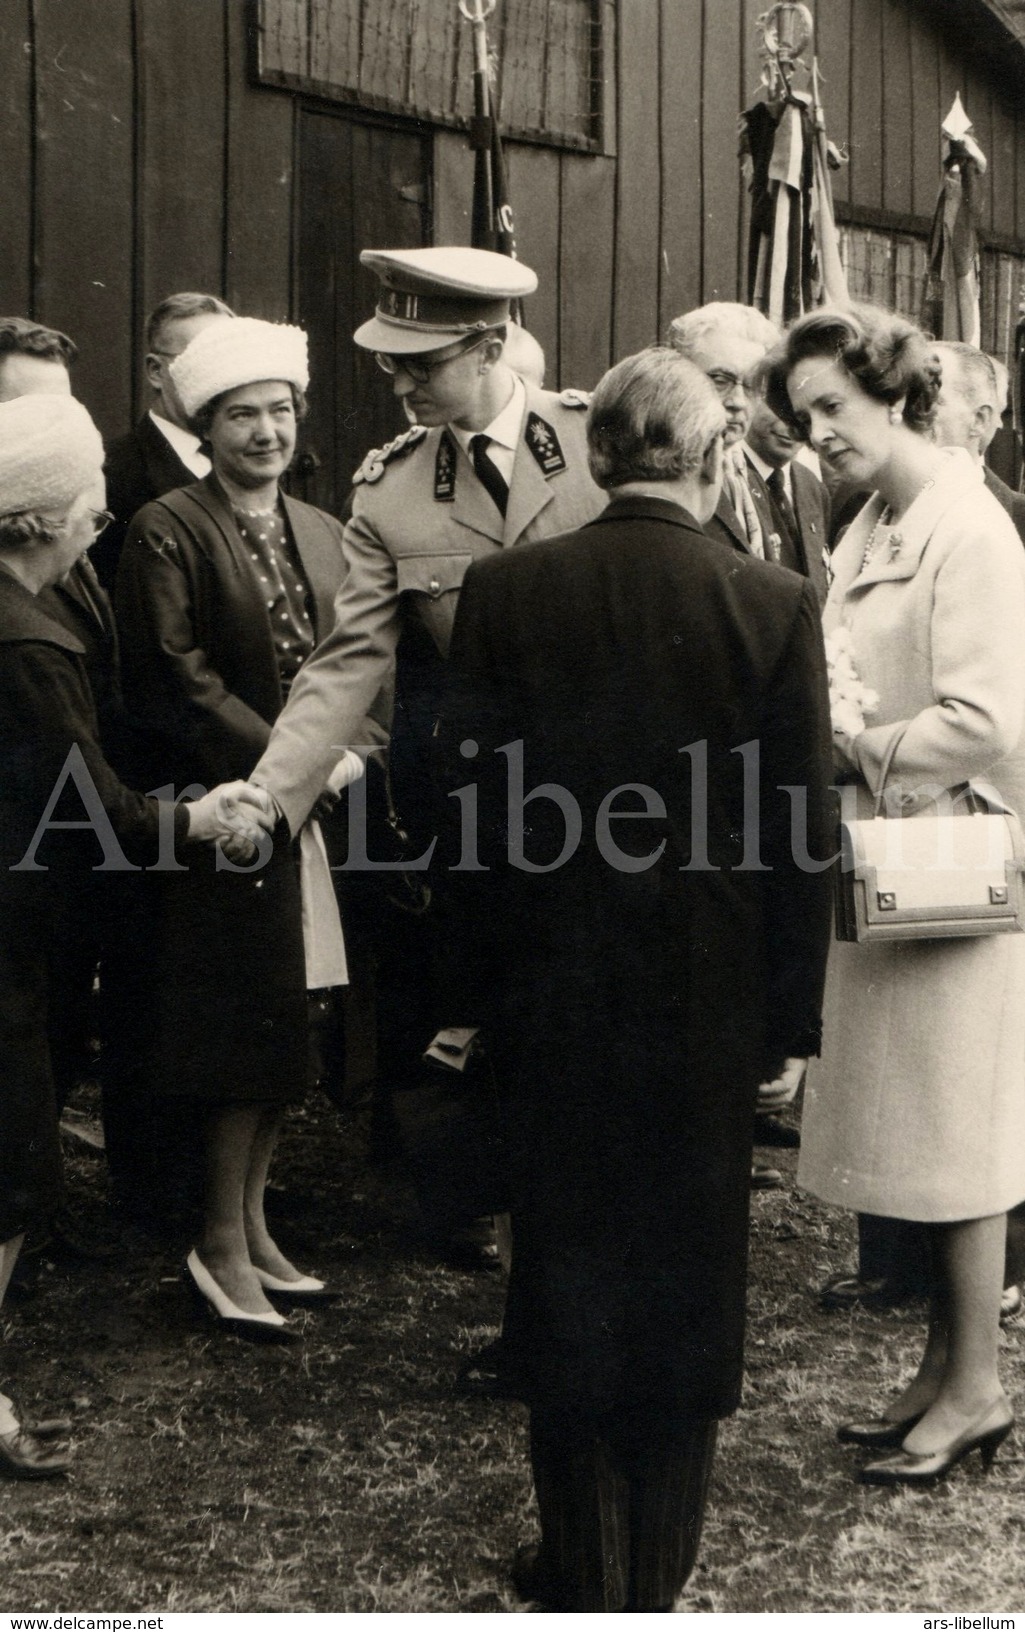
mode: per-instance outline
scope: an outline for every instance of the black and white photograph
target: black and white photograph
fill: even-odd
[[[913,1616],[922,1628],[1013,1629],[1025,1594],[1025,906],[1025,2],[987,0],[0,0],[0,1618],[9,1630],[161,1632],[192,1616],[646,1613]]]

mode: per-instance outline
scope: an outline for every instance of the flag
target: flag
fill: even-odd
[[[979,347],[981,343],[977,225],[980,212],[980,183],[988,161],[971,134],[972,126],[958,94],[941,128],[943,141],[943,175],[930,235],[923,316],[923,326],[938,339],[965,342]]]
[[[813,58],[810,74],[799,53],[811,38],[811,17],[807,15],[805,37],[781,51],[778,26],[773,33],[772,12],[762,22],[765,94],[741,115],[741,150],[749,162],[751,205],[747,287],[748,299],[781,328],[822,302],[845,306],[849,300],[836,231],[829,171],[843,162],[836,148],[827,139],[817,59]]]

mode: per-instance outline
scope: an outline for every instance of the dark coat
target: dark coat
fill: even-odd
[[[794,541],[798,554],[797,569],[812,582],[820,609],[824,605],[828,589],[824,551],[828,551],[829,521],[829,498],[823,483],[805,466],[794,460],[790,465],[793,506],[800,534]],[[766,485],[756,467],[748,460],[748,484],[764,534],[773,531],[776,525],[771,499]]]
[[[113,591],[118,563],[130,522],[143,505],[177,488],[193,484],[196,478],[147,413],[132,430],[112,443],[106,452],[104,469],[107,485],[107,505],[115,519],[92,547],[91,558],[100,580],[109,592]]]
[[[64,892],[106,858],[94,834],[85,829],[48,833],[34,853],[38,870],[10,870],[25,858],[71,750],[77,748],[122,852],[109,851],[114,862],[145,868],[157,861],[158,811],[157,804],[124,786],[103,756],[80,640],[55,621],[13,576],[0,569],[0,1241],[8,1239],[54,1202],[59,1173],[54,1092],[47,1035],[52,924],[57,881]],[[69,784],[51,818],[86,823],[95,812],[84,811],[81,796]],[[180,807],[174,817],[176,841],[184,840],[188,818]]]
[[[480,862],[489,872],[441,870],[439,889],[454,952],[450,989],[468,992],[459,1020],[489,1025],[507,1104],[514,1204],[514,1279],[505,1335],[527,1362],[533,1403],[591,1413],[626,1413],[651,1425],[733,1411],[741,1384],[750,1159],[755,1088],[787,1056],[817,1051],[830,904],[827,874],[801,871],[791,858],[789,786],[807,791],[811,854],[830,853],[827,809],[830,739],[823,650],[814,591],[795,574],[722,548],[674,503],[648,498],[618,500],[585,529],[476,563],[466,576],[451,649],[452,677],[439,728],[439,769],[444,791],[478,780]],[[524,743],[524,857],[535,866],[552,863],[565,839],[565,816],[543,784],[570,791],[582,812],[582,836],[573,856],[548,872],[508,864],[507,763],[515,783],[517,743]],[[760,847],[765,870],[738,870],[744,839],[743,745],[758,742],[761,756]],[[638,862],[604,860],[594,837],[601,803],[617,788],[616,809],[636,814],[611,823],[611,842]],[[705,810],[710,868],[686,868]],[[638,815],[643,798],[624,783],[657,790],[665,813]],[[691,798],[702,781],[700,744],[707,745],[707,798]],[[443,861],[451,863],[459,838],[451,831]]]
[[[985,469],[985,481],[986,485],[1010,516],[1023,543],[1025,543],[1025,496],[1012,490],[988,465]]]
[[[800,553],[799,570],[813,583],[820,608],[824,604],[827,592],[827,576],[822,552],[827,545],[829,526],[829,501],[823,484],[805,467],[792,462],[791,469],[795,509],[802,536],[796,542]],[[730,499],[723,490],[714,514],[704,528],[709,537],[748,554],[747,537]],[[748,462],[749,487],[764,534],[771,532],[775,526],[768,493],[756,469]]]
[[[223,493],[212,476],[145,506],[133,520],[119,564],[116,599],[126,703],[148,738],[143,785],[210,786],[249,774],[263,750],[283,700],[265,599]],[[284,1100],[299,1095],[305,1084],[305,981],[297,868],[291,847],[279,836],[269,865],[245,874],[214,870],[160,878],[161,914],[150,1079],[157,1094],[217,1099]],[[313,600],[310,610],[318,637],[330,627],[333,599],[342,579],[341,528],[331,517],[288,497],[284,506]],[[212,988],[222,994],[216,1029],[210,1034],[204,993]]]

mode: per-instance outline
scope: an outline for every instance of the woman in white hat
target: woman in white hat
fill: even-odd
[[[218,816],[219,789],[192,803],[166,807],[125,787],[103,757],[80,641],[49,615],[39,593],[64,577],[107,523],[100,437],[86,409],[68,395],[36,394],[0,403],[0,1304],[28,1225],[51,1214],[57,1202],[60,1174],[55,1095],[47,1036],[47,1009],[62,993],[50,991],[48,955],[53,863],[59,848],[63,882],[100,864],[118,870],[187,865],[197,855],[183,841],[216,839],[227,831]],[[70,1464],[66,1450],[54,1442],[70,1429],[66,1422],[30,1423],[19,1419],[8,1397],[0,1393],[0,1476],[45,1479],[63,1474]],[[226,839],[226,848],[240,860],[252,847]]]
[[[206,326],[171,365],[174,387],[213,464],[210,476],[143,507],[130,526],[115,588],[126,701],[149,742],[145,772],[180,787],[247,775],[260,756],[295,676],[329,626],[343,571],[341,527],[331,516],[281,494],[280,481],[292,459],[308,378],[306,335],[293,326],[229,317]],[[271,862],[258,872],[215,870],[157,878],[158,914],[148,951],[152,1013],[142,1079],[149,1094],[195,1106],[204,1129],[205,1177],[202,1233],[187,1261],[187,1275],[214,1312],[249,1338],[290,1335],[272,1299],[286,1304],[329,1296],[323,1282],[296,1269],[271,1237],[263,1211],[264,1188],[285,1105],[305,1093],[308,1076],[308,990],[327,1008],[348,977],[338,912],[319,825],[314,819],[291,846],[283,823]],[[356,755],[343,755],[326,791],[328,800],[363,769]],[[220,996],[215,1024],[205,1001],[211,989]]]

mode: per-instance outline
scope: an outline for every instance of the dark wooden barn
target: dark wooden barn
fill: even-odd
[[[398,427],[386,382],[350,347],[349,331],[371,305],[372,285],[357,263],[361,246],[469,240],[472,164],[465,131],[470,79],[469,29],[453,0],[0,0],[0,310],[32,314],[68,330],[81,346],[76,385],[108,435],[122,430],[141,406],[141,329],[145,312],[169,291],[191,287],[221,293],[240,311],[302,321],[313,336],[314,386],[302,483],[310,498],[337,508],[363,450]],[[503,64],[503,112],[520,253],[542,280],[525,314],[549,355],[549,382],[590,386],[612,359],[661,335],[670,316],[703,299],[738,296],[746,207],[736,153],[737,115],[758,87],[755,21],[767,0],[498,0],[491,30]],[[830,134],[850,152],[835,185],[851,287],[913,310],[939,174],[939,121],[959,89],[989,160],[984,207],[984,344],[1005,352],[1016,317],[1025,253],[1025,52],[1021,6],[1000,0],[819,0],[814,4]]]

